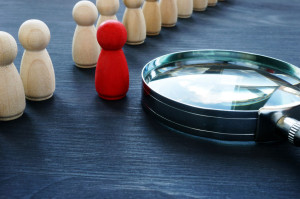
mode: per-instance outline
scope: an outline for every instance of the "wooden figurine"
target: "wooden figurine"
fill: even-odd
[[[20,42],[25,49],[23,55],[21,62],[20,71],[21,77],[23,82],[25,93],[27,99],[35,101],[40,101],[45,100],[51,98],[55,90],[55,76],[52,62],[50,57],[46,48],[50,40],[50,31],[46,24],[39,20],[28,20],[23,23],[20,28],[18,34]]]
[[[193,0],[193,10],[196,11],[205,11],[208,5],[208,0]]]
[[[217,0],[208,0],[208,6],[216,6],[217,2],[219,1]]]
[[[14,38],[9,34],[0,30],[0,121],[7,121],[19,118],[23,114],[26,105],[25,96],[23,85],[19,74],[13,62],[17,55],[17,44]]]
[[[96,35],[96,29],[94,25],[95,21],[96,21],[98,16],[98,12],[96,6],[92,2],[88,1],[80,1],[73,7],[73,17],[77,25],[74,33],[72,47],[72,52],[73,60],[76,66],[80,68],[91,68],[96,67],[97,62],[100,52],[100,47],[97,42]]]
[[[158,0],[145,0],[145,2],[143,6],[143,13],[145,18],[146,26],[146,34],[152,36],[159,35],[159,34],[161,30],[161,14]]]
[[[99,27],[101,23],[107,20],[118,20],[116,16],[117,11],[118,13],[119,7],[119,0],[97,0],[96,4],[98,11],[100,14],[100,15],[97,22],[97,28]]]
[[[144,42],[146,38],[146,25],[144,16],[141,7],[142,3],[143,4],[144,0],[123,0],[124,3],[126,7],[125,12],[123,16],[123,23],[127,31],[127,41],[126,43],[130,45],[138,45],[144,43]]]
[[[193,12],[193,0],[177,0],[178,13],[178,17],[181,18],[187,18],[191,17],[191,16]]]
[[[162,26],[165,27],[173,27],[176,25],[178,16],[177,0],[160,0],[160,8],[161,14]]]
[[[129,73],[126,58],[122,49],[127,40],[127,36],[126,29],[123,24],[117,21],[113,20],[108,20],[100,25],[97,33],[97,37],[98,41],[102,48],[97,65],[96,69],[95,80],[95,84],[96,90],[99,96],[104,99],[109,100],[117,100],[125,97],[129,87]]]

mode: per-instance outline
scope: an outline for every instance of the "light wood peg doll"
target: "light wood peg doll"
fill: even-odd
[[[173,27],[175,26],[177,22],[178,16],[177,0],[160,0],[160,9],[161,13],[162,27]]]
[[[123,25],[125,26],[127,33],[127,41],[126,43],[130,45],[138,45],[144,43],[144,42],[146,38],[146,24],[144,15],[142,11],[141,7],[144,1],[145,0],[123,0],[124,3],[126,7],[123,17]]]
[[[19,30],[19,40],[22,45],[25,49],[22,57],[20,69],[20,74],[23,82],[26,98],[33,101],[40,101],[45,100],[51,98],[55,90],[55,75],[53,65],[50,57],[46,48],[50,40],[50,31],[47,25],[43,22],[35,19],[31,19],[24,22],[21,26]]]
[[[106,21],[107,20],[118,20],[116,16],[117,11],[118,13],[119,7],[119,0],[97,0],[96,2],[96,6],[100,15],[98,19],[96,28],[98,28],[102,22]]]
[[[22,116],[26,106],[25,95],[23,86],[22,81],[18,72],[13,62],[17,55],[17,44],[14,38],[8,33],[0,31],[0,121],[8,121],[16,119]]]
[[[208,0],[193,0],[193,10],[196,11],[205,11],[208,5]]]
[[[193,12],[193,0],[177,0],[178,13],[178,17],[181,18],[187,18],[191,17],[191,16]]]
[[[96,21],[98,16],[98,12],[96,6],[92,2],[88,1],[80,1],[74,6],[72,14],[74,19],[77,24],[74,34],[73,38],[72,47],[72,56],[76,66],[80,68],[92,68],[96,67],[97,62],[100,51],[100,47],[97,42],[96,35],[96,29],[94,25]]]
[[[158,0],[146,0],[143,6],[143,13],[145,18],[146,26],[146,31],[147,35],[152,36],[159,35],[159,34],[161,30],[161,14]]]

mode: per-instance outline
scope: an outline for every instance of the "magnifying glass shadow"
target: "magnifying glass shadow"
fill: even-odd
[[[149,130],[145,133],[151,134],[160,145],[163,150],[170,151],[175,154],[182,155],[195,159],[196,162],[198,159],[213,158],[214,160],[222,162],[232,160],[232,164],[241,164],[241,168],[244,163],[239,161],[251,162],[254,164],[281,164],[293,171],[296,175],[300,176],[300,172],[298,168],[300,161],[295,150],[298,149],[286,142],[282,141],[263,143],[258,143],[254,141],[226,141],[194,136],[172,129],[157,121],[150,114],[142,113],[143,121]]]

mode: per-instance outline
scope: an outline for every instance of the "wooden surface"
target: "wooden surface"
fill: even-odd
[[[275,57],[300,66],[300,28],[299,24],[300,12],[300,4],[298,0],[283,1],[279,0],[255,0],[251,1],[233,0],[218,3],[216,7],[209,7],[206,12],[195,12],[190,19],[179,19],[176,28],[163,28],[160,35],[156,37],[148,37],[143,45],[123,47],[130,70],[130,88],[126,98],[120,101],[110,102],[99,99],[94,87],[94,69],[78,69],[72,61],[72,38],[76,25],[72,17],[72,9],[76,1],[72,0],[61,1],[57,0],[0,1],[0,28],[17,38],[19,26],[26,20],[32,18],[43,20],[49,26],[51,33],[51,40],[47,48],[52,59],[56,77],[56,90],[51,100],[40,102],[28,102],[24,115],[18,120],[0,123],[0,198],[220,198],[299,198],[300,188],[300,149],[285,143],[265,144],[221,142],[194,138],[172,132],[162,127],[144,112],[140,105],[141,93],[141,79],[140,74],[143,66],[152,59],[163,54],[179,51],[197,49],[226,49],[246,51]],[[19,52],[15,63],[19,69],[23,49],[18,41]],[[120,1],[120,9],[116,16],[121,20],[124,10],[124,4]]]

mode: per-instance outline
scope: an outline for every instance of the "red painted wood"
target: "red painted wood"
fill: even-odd
[[[99,43],[102,48],[98,61],[96,69],[95,80],[95,84],[96,90],[99,96],[104,99],[109,100],[117,100],[125,97],[129,87],[129,73],[126,58],[122,49],[126,41],[127,37],[127,33],[125,28],[123,24],[117,21],[111,20],[105,22],[98,28],[97,35],[97,39]]]

